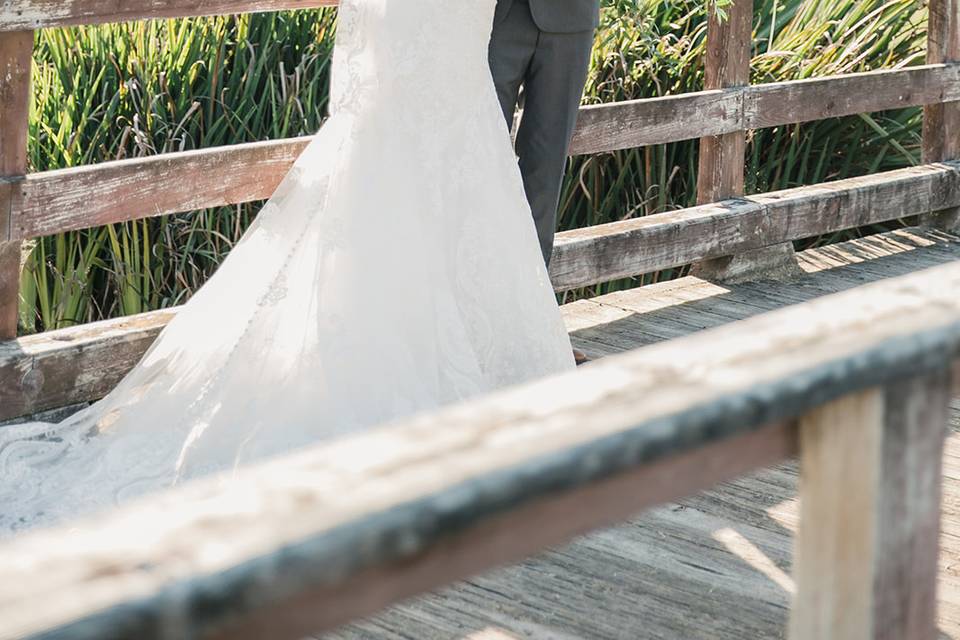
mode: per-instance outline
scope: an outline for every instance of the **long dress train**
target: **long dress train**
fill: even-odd
[[[344,0],[341,4],[331,91],[331,115],[221,266],[170,322],[134,369],[107,396],[59,424],[32,423],[0,429],[0,533],[49,524],[77,513],[103,508],[190,477],[213,472],[573,367],[570,345],[547,274],[486,59],[496,0]]]

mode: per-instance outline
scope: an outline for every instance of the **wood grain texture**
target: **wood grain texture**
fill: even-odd
[[[506,391],[403,424],[376,430],[242,471],[226,489],[214,481],[200,483],[63,532],[33,533],[0,548],[0,565],[14,567],[0,586],[0,613],[8,636],[26,635],[56,628],[75,637],[180,637],[217,631],[230,635],[248,629],[269,632],[255,612],[282,612],[288,631],[324,628],[407,595],[411,584],[424,590],[533,550],[526,545],[555,544],[554,535],[603,524],[665,497],[656,483],[617,482],[634,472],[752,434],[772,433],[761,426],[783,424],[820,405],[889,382],[942,370],[960,354],[960,266],[953,263],[851,290],[619,356],[613,356],[569,374]],[[767,457],[792,447],[778,430],[774,440],[738,441],[743,462]],[[310,597],[334,593],[339,585],[365,595],[341,610],[341,600]],[[385,452],[371,460],[369,451]]]
[[[644,513],[619,526],[588,535],[517,564],[501,568],[401,604],[375,616],[318,637],[327,640],[445,640],[467,638],[484,630],[496,630],[511,639],[552,640],[659,640],[677,638],[688,640],[782,640],[786,633],[791,595],[794,589],[792,548],[799,520],[798,469],[793,461]],[[945,450],[939,589],[938,625],[941,639],[960,638],[960,583],[956,563],[960,553],[960,433],[960,403],[954,401],[951,436]]]
[[[23,239],[129,220],[268,198],[312,138],[305,137],[285,140],[261,142],[103,163],[81,167],[30,174],[21,186],[24,203],[13,224],[14,236]]]
[[[156,18],[166,18],[313,8],[336,5],[338,0],[218,0],[211,2],[204,0],[139,0],[124,2],[113,0],[0,0],[0,31],[32,29]]]
[[[63,606],[50,611],[42,622],[21,607],[20,613],[5,608],[4,596],[13,591],[0,588],[0,606],[5,622],[0,638],[24,640],[47,632],[77,640],[123,638],[297,638],[377,610],[401,598],[503,562],[517,559],[596,527],[596,522],[616,521],[647,506],[655,495],[678,495],[691,486],[740,474],[749,463],[770,463],[795,453],[795,432],[790,425],[775,425],[689,453],[677,455],[571,492],[561,492],[512,508],[505,514],[492,514],[475,526],[458,527],[456,522],[438,542],[420,550],[412,537],[396,540],[363,530],[335,532],[326,541],[342,548],[338,559],[324,549],[325,541],[298,541],[284,553],[290,556],[272,569],[309,588],[299,592],[277,583],[269,604],[252,612],[248,607],[260,597],[247,587],[243,596],[213,584],[223,579],[234,581],[219,570],[230,557],[212,557],[222,551],[214,540],[171,538],[170,517],[158,515],[156,508],[180,511],[184,500],[224,503],[214,488],[196,485],[139,506],[140,525],[127,518],[85,523],[118,536],[109,550],[79,530],[72,552],[59,557],[61,561],[80,552],[95,569],[73,573],[59,584],[65,588]],[[163,539],[178,545],[181,560],[171,565],[154,564],[149,570],[153,577],[126,575],[123,567],[147,550],[131,527],[153,526],[166,521],[152,541]],[[174,582],[190,576],[190,564],[201,557],[197,552],[207,553],[206,576],[202,608],[209,608],[214,616],[182,617],[191,603],[179,600]],[[394,553],[413,557],[379,567],[353,572],[344,558],[355,543],[371,549],[380,540]],[[350,516],[347,506],[309,504],[300,496],[303,518],[316,522],[320,516],[329,521]],[[382,491],[412,475],[379,464],[369,470]],[[264,517],[254,518],[237,535],[241,544],[262,547]],[[33,563],[33,553],[21,555],[40,540],[34,537],[33,544],[14,543],[0,552],[17,551],[21,568]],[[35,584],[21,592],[61,600],[42,585]],[[288,515],[297,506],[284,499],[276,512],[265,517]],[[68,584],[90,579],[89,589],[70,594]],[[230,526],[220,515],[205,519],[208,527]],[[368,492],[355,480],[349,491],[360,500]],[[304,579],[306,573],[319,570],[334,579]],[[308,471],[299,466],[288,470],[309,483]],[[430,483],[431,470],[421,468],[418,481]],[[274,532],[290,533],[287,523],[275,522]],[[420,506],[418,516],[430,519],[428,503]],[[321,473],[314,480],[329,484],[329,476]],[[43,535],[49,541],[60,536],[56,531]],[[150,594],[158,584],[167,594]],[[165,603],[151,612],[157,597]],[[93,613],[81,621],[72,619],[85,613]],[[113,605],[120,608],[91,611]],[[323,561],[327,567],[309,566]],[[440,509],[458,508],[451,504]]]
[[[960,157],[960,105],[956,96],[951,95],[945,97],[944,101],[926,106],[924,112],[922,162],[932,162]],[[960,2],[956,0],[929,0],[927,4],[928,14],[927,64],[954,63],[960,60]]]
[[[924,113],[922,139],[922,161],[927,162],[960,158],[960,102],[954,100],[925,106]],[[953,63],[960,60],[960,0],[928,0],[928,14],[927,63]],[[923,224],[936,228],[953,231],[960,227],[960,208],[952,207],[922,217]]]
[[[790,618],[790,639],[834,640],[902,639],[933,640],[938,637],[936,622],[936,591],[940,526],[943,445],[947,430],[951,383],[948,369],[921,377],[902,381],[833,403],[802,420],[800,428],[801,468],[801,496],[800,525],[794,569],[797,589]]]
[[[705,86],[708,90],[749,86],[754,0],[737,0],[727,10],[728,18],[721,23],[715,9],[710,12],[705,66]],[[702,204],[742,196],[744,192],[746,122],[742,103],[740,113],[745,125],[739,131],[700,138],[699,163],[697,182],[697,203]],[[737,254],[705,260],[693,265],[691,274],[719,282],[732,282],[763,277],[768,279],[798,274],[790,242],[778,245],[751,250]],[[744,90],[739,93],[744,98],[749,94]]]
[[[952,62],[944,65],[942,60],[937,64],[895,69],[885,69],[828,77],[771,83],[749,87],[744,102],[744,125],[747,130],[870,112],[960,100],[960,68]],[[936,157],[926,161],[934,161],[948,158]]]
[[[550,272],[557,290],[564,290],[768,246],[791,240],[960,205],[960,163],[950,161],[731,200],[558,234]],[[176,211],[183,208],[199,208],[268,197],[308,139],[254,144],[238,149],[216,149],[30,175],[15,192],[25,200],[12,222],[14,238],[29,238],[70,229]],[[234,162],[256,171],[256,178],[234,167]],[[186,167],[196,178],[189,182],[182,176]]]
[[[162,329],[176,313],[175,309],[147,313],[125,318],[94,323],[0,342],[0,420],[29,414],[102,397],[137,363]]]
[[[571,231],[558,234],[551,264],[551,277],[556,290],[565,290],[725,256],[831,232],[928,212],[960,204],[960,164],[950,162],[933,164],[740,198]]]
[[[24,201],[11,229],[13,237],[24,239],[99,225],[170,213],[266,199],[309,141],[309,137],[242,144],[118,161],[29,175],[20,189]],[[960,99],[960,65],[952,64],[883,71],[748,87],[741,87],[583,107],[571,147],[571,154],[590,154],[706,136],[735,133],[754,126],[771,126],[814,117],[828,117],[852,113],[851,109],[880,110],[950,98]]]
[[[947,430],[952,383],[950,369],[945,369],[925,376],[886,385],[884,393],[884,424],[878,507],[876,514],[877,545],[874,560],[874,638],[886,640],[909,638],[919,640],[934,640],[939,637],[936,625],[936,593],[940,526],[943,450]]]
[[[598,357],[648,344],[659,339],[673,338],[856,286],[960,260],[960,247],[955,236],[932,230],[906,229],[798,253],[805,278],[783,283],[719,285],[688,277],[562,306],[562,310],[576,345],[592,356]],[[100,398],[131,368],[178,308],[168,309],[0,342],[0,420]]]
[[[709,12],[707,41],[705,55],[705,90],[718,90],[748,85],[750,80],[750,62],[752,46],[752,36],[753,0],[736,0],[726,10],[727,18],[722,21],[712,4]],[[742,126],[739,131],[701,138],[697,184],[697,203],[702,204],[743,195],[744,173],[745,132]]]
[[[872,640],[876,635],[874,583],[876,579],[880,531],[881,519],[881,479],[883,475],[884,417],[883,393],[875,389],[844,398],[819,409],[804,418],[800,425],[801,488],[800,527],[796,543],[794,570],[796,590],[790,614],[790,640]]]
[[[33,31],[17,31],[0,34],[0,141],[0,179],[21,177],[27,170],[27,137],[33,41]],[[14,206],[20,202],[15,196],[15,185],[5,180],[0,186],[0,340],[16,337],[18,318],[20,266],[20,243],[13,237],[12,220],[19,212]]]
[[[581,107],[570,151],[571,155],[593,154],[734,132],[743,129],[742,115],[743,93],[733,90],[709,90],[675,95]]]

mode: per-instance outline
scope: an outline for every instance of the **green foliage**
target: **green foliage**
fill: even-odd
[[[35,48],[34,103],[30,120],[30,161],[33,172],[112,160],[314,133],[325,117],[335,11],[321,10],[143,22],[39,31]],[[26,259],[21,289],[20,318],[24,331],[50,329],[182,303],[213,271],[254,216],[258,205],[242,205],[146,220],[42,239]]]
[[[921,0],[756,0],[753,29],[752,83],[766,83],[924,63],[926,16]],[[591,104],[678,94],[703,88],[702,62],[706,44],[707,6],[696,0],[606,0],[585,99]],[[907,166],[918,163],[922,110],[914,108],[776,127],[750,132],[747,145],[746,192],[765,192]],[[697,140],[571,159],[561,204],[560,226],[565,229],[663,212],[696,204]],[[674,277],[677,269],[570,294],[577,297]]]
[[[31,170],[46,170],[108,160],[314,133],[325,115],[335,12],[328,9],[210,18],[167,20],[40,31],[36,37],[34,106],[30,124]],[[228,252],[257,211],[259,205],[240,205],[58,235],[38,242],[25,261],[20,318],[25,332],[48,329],[182,303],[200,286]],[[782,81],[922,63],[926,18],[922,0],[755,0],[752,82]],[[701,89],[708,4],[698,0],[606,0],[585,98],[588,104],[676,94]],[[749,192],[767,191],[906,166],[919,161],[920,109],[908,109],[759,130],[748,136],[746,184]],[[697,160],[696,140],[572,159],[561,200],[561,228],[574,228],[665,211],[694,204]],[[637,279],[607,285],[611,288],[637,285]],[[721,13],[731,0],[711,0]],[[642,281],[674,276],[670,272],[649,276]]]

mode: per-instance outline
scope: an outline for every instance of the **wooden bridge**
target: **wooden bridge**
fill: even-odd
[[[751,2],[737,0],[723,24],[711,18],[704,92],[583,108],[572,153],[585,154],[700,137],[699,206],[560,234],[552,267],[556,288],[565,290],[666,268],[694,265],[690,277],[571,303],[562,309],[576,344],[600,360],[573,372],[245,469],[227,488],[202,480],[69,528],[29,533],[0,546],[0,638],[297,638],[312,634],[335,638],[878,638],[922,640],[960,636],[960,440],[953,398],[960,384],[960,238],[954,235],[960,203],[960,0],[929,0],[929,57],[923,66],[755,86],[748,85]],[[33,28],[140,18],[320,6],[317,0],[140,0],[8,0],[0,2],[0,341],[0,420],[67,410],[102,396],[132,367],[176,309],[15,338],[19,245],[23,240],[72,229],[268,197],[303,145],[303,139],[266,142],[27,174],[25,134]],[[923,165],[895,171],[746,197],[742,194],[746,130],[911,105],[924,105]],[[834,231],[903,220],[901,229],[795,254],[792,242]]]

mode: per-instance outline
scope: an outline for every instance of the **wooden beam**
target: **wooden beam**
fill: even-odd
[[[790,619],[790,640],[918,639],[933,640],[938,637],[936,625],[936,593],[940,511],[941,463],[948,422],[951,384],[948,369],[924,376],[903,380],[837,401],[811,414],[801,422],[801,511],[794,566],[797,588]]]
[[[884,439],[879,510],[877,517],[878,545],[875,560],[875,596],[874,615],[876,636],[883,639],[912,638],[919,640],[934,640],[939,637],[936,625],[936,599],[942,487],[942,458],[949,421],[952,385],[951,372],[945,369],[920,378],[887,383],[884,393]]]
[[[8,0],[0,4],[0,31],[33,29],[157,18],[167,18],[314,8],[339,4],[336,0],[218,0],[214,3],[203,0],[141,0],[126,2],[111,0]]]
[[[0,637],[30,637],[56,633],[70,638],[154,637],[164,630],[177,637],[301,637],[371,613],[397,600],[523,556],[685,492],[704,489],[719,478],[755,465],[766,465],[794,450],[791,421],[823,404],[888,383],[943,370],[960,355],[960,265],[948,264],[599,361],[575,372],[507,390],[404,423],[373,430],[238,471],[228,484],[206,479],[99,518],[25,535],[0,546],[6,580],[0,582]]]
[[[795,545],[793,572],[797,589],[791,606],[789,640],[868,640],[873,638],[873,586],[878,533],[876,529],[880,487],[883,438],[883,394],[875,389],[840,399],[806,416],[800,424],[801,480],[800,526]]]
[[[960,163],[951,162],[926,165],[728,200],[640,218],[594,226],[558,234],[551,265],[551,277],[556,290],[565,290],[688,264],[701,260],[733,255],[817,235],[905,217],[960,204]]]
[[[753,0],[735,0],[727,10],[727,17],[722,22],[713,4],[710,9],[705,60],[705,90],[716,90],[747,86],[750,81],[750,64],[752,45]],[[744,162],[745,132],[741,126],[740,130],[715,136],[706,136],[700,139],[697,203],[704,204],[743,195],[744,181]],[[744,93],[739,91],[741,101]],[[739,108],[742,113],[742,101]]]
[[[558,234],[551,270],[556,288],[564,290],[728,254],[716,253],[717,243],[742,252],[774,244],[958,205],[958,163],[939,163],[737,199]],[[24,239],[87,226],[168,213],[185,207],[221,206],[227,202],[268,197],[310,138],[242,145],[242,152],[223,148],[85,167],[30,175],[17,189],[23,196],[22,212],[13,223],[13,238]],[[187,172],[202,182],[205,188],[183,191]],[[255,174],[232,169],[235,161],[256,170]],[[751,216],[758,226],[752,231],[743,225]],[[90,189],[101,196],[91,200]],[[688,226],[703,223],[695,232]]]
[[[557,291],[687,264],[708,257],[721,256],[800,238],[960,205],[960,163],[938,163],[727,201],[558,234],[550,273]],[[0,342],[0,420],[99,398],[134,364],[177,309],[167,310],[23,337],[14,341]]]
[[[746,89],[747,94],[744,100],[744,129],[756,129],[850,115],[940,103],[945,101],[960,100],[960,66],[953,61],[946,64],[940,63],[894,69],[882,69],[865,72],[754,85]],[[932,161],[948,158],[937,158]]]
[[[277,491],[278,505],[243,523],[226,516],[223,504],[238,497],[232,492],[213,497],[206,482],[200,491],[176,490],[177,500],[150,501],[139,526],[153,528],[175,511],[181,524],[198,521],[194,509],[202,503],[210,506],[208,531],[236,524],[245,528],[235,541],[267,551],[263,528],[270,520],[283,538],[291,534],[288,561],[279,553],[255,553],[250,558],[262,588],[246,586],[253,575],[229,576],[227,564],[240,560],[233,549],[214,566],[195,564],[204,549],[215,555],[213,540],[204,535],[190,545],[166,525],[154,530],[149,539],[172,553],[186,552],[179,567],[155,564],[156,578],[144,580],[126,559],[146,558],[148,549],[131,541],[144,538],[143,529],[135,533],[128,517],[87,525],[100,527],[113,548],[95,550],[92,539],[81,533],[70,547],[73,566],[99,567],[111,575],[84,585],[92,588],[69,596],[65,589],[35,583],[21,593],[44,594],[45,601],[58,603],[42,621],[30,610],[13,611],[12,592],[0,584],[0,607],[5,623],[0,630],[0,640],[39,638],[47,631],[77,640],[144,637],[166,638],[197,637],[228,640],[295,639],[318,633],[371,614],[400,600],[555,546],[605,524],[612,524],[663,500],[660,496],[679,495],[695,486],[726,481],[755,468],[771,465],[796,453],[794,431],[790,424],[777,424],[688,453],[664,456],[664,460],[572,490],[521,502],[504,513],[494,506],[492,513],[460,529],[425,531],[429,539],[409,538],[414,553],[404,554],[402,540],[391,542],[392,535],[404,535],[393,521],[382,534],[359,522],[351,522],[342,500],[321,518],[319,502],[333,496],[324,490],[302,506],[305,523],[329,522],[319,536],[300,537],[290,520],[292,503]],[[376,499],[374,492],[408,493],[414,502],[425,491],[421,523],[409,520],[413,513],[400,515],[415,529],[449,526],[458,513],[437,511],[441,497],[414,479],[417,468],[404,472],[365,481],[354,474],[354,485],[348,490],[360,503]],[[209,593],[210,615],[186,616],[173,633],[164,635],[163,628],[180,615],[178,607],[197,601],[201,591]],[[33,537],[27,550],[17,542],[0,550],[3,561],[19,553],[19,568],[33,564],[39,538]],[[329,473],[299,466],[289,470],[301,483],[316,479],[330,488]],[[357,557],[368,554],[353,545],[369,546],[371,556],[382,554],[409,558],[357,567]],[[464,474],[449,475],[445,468],[456,460],[444,457],[418,470],[427,474],[440,472],[455,480]],[[140,596],[144,602],[125,611],[95,610]],[[187,600],[177,603],[172,581],[188,578]],[[259,487],[257,500],[280,489],[272,479]],[[338,564],[347,569],[339,579],[333,576]],[[278,580],[271,585],[270,571],[277,571]],[[123,530],[135,537],[122,543]],[[370,471],[374,475],[386,470],[378,465]],[[159,519],[157,508],[165,509],[167,516]],[[385,534],[382,549],[374,541]],[[277,469],[257,468],[274,476]],[[337,529],[354,538],[343,540]],[[275,594],[264,601],[265,589]],[[190,564],[199,571],[191,578]]]
[[[32,63],[33,31],[19,31],[0,34],[0,149],[0,179],[4,179],[0,187],[0,340],[16,337],[18,320],[21,253],[21,243],[14,237],[12,220],[19,213],[16,207],[20,201],[17,195],[15,178],[27,172],[27,136],[29,107],[31,99],[30,75]]]
[[[24,239],[49,235],[60,232],[173,213],[215,207],[268,198],[313,137],[261,142],[166,154],[132,160],[115,161],[28,175],[20,189],[25,193],[22,214],[14,220],[14,236]]]
[[[682,94],[582,107],[570,155],[591,154],[698,138],[710,138],[744,131],[822,119],[960,100],[960,63],[952,62],[895,69],[885,69],[823,77],[752,85],[743,84]]]
[[[593,154],[672,142],[705,136],[720,135],[743,129],[742,112],[743,95],[739,91],[707,90],[676,95],[603,104],[581,107],[570,150],[571,155]]]
[[[924,108],[922,162],[933,162],[960,158],[960,103],[955,96],[947,96],[942,103],[928,105]],[[928,0],[928,19],[927,64],[960,62],[960,0]],[[951,208],[923,217],[923,224],[937,228],[953,231],[960,227],[960,208]]]
[[[18,190],[24,201],[12,224],[12,236],[23,239],[145,217],[267,199],[311,138],[304,137],[264,142],[248,143],[84,166],[29,175]],[[863,110],[922,104],[949,96],[960,100],[960,64],[872,72],[835,77],[711,91],[583,107],[571,148],[572,155],[589,154],[740,131],[753,125],[766,126],[808,118],[840,115]],[[849,90],[855,98],[841,98]]]
[[[960,204],[960,163],[940,163],[722,202],[559,234],[550,271],[557,291],[690,263],[706,257],[721,256],[780,242],[902,217]],[[131,368],[177,309],[170,309],[23,337],[14,341],[0,342],[0,420],[99,398]]]
[[[721,22],[715,7],[711,6],[706,53],[705,84],[707,89],[720,89],[730,87],[747,87],[750,83],[750,65],[752,50],[752,38],[753,0],[735,0],[725,21]],[[744,192],[746,116],[740,130],[722,135],[701,138],[697,184],[697,203],[702,204],[742,196]],[[720,282],[736,282],[759,278],[785,278],[799,273],[791,244],[785,243],[703,261],[692,266],[691,274],[709,280]],[[782,111],[782,105],[797,108],[792,103],[779,103]],[[739,94],[744,98],[749,95],[744,88]],[[741,103],[741,114],[745,113],[745,105]]]
[[[88,324],[24,337],[0,343],[0,420],[27,415],[46,410],[102,398],[137,363],[162,329],[174,316],[179,308],[174,308]]]

